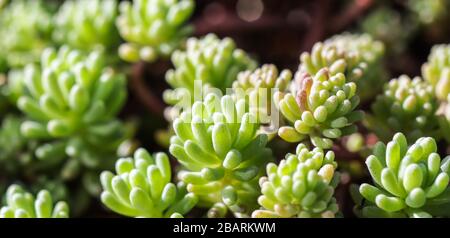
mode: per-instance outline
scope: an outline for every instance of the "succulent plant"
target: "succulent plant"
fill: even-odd
[[[166,217],[180,217],[191,210],[196,204],[198,199],[194,194],[186,192],[185,186],[181,183],[177,185],[171,183],[171,168],[168,156],[163,153],[157,153],[152,156],[144,149],[138,149],[135,153],[133,158],[122,158],[116,161],[116,175],[108,171],[101,173],[101,179],[103,190],[101,197],[102,202],[113,211],[126,216],[135,217],[147,217],[151,218]]]
[[[402,16],[398,11],[386,6],[381,6],[370,12],[361,22],[360,27],[363,32],[369,34],[375,39],[383,42],[386,47],[386,53],[390,55],[394,55],[404,52],[413,36],[417,33],[418,25],[414,18]],[[391,29],[403,29],[400,31],[395,31]]]
[[[290,70],[284,70],[279,73],[277,67],[272,64],[266,64],[254,71],[248,70],[241,72],[237,75],[237,80],[233,82],[232,87],[236,96],[241,98],[245,98],[247,101],[251,110],[255,113],[262,123],[269,123],[270,119],[266,117],[270,115],[272,107],[272,100],[273,94],[277,91],[286,92],[293,76]]]
[[[141,60],[152,62],[160,56],[168,56],[180,45],[182,40],[192,31],[191,26],[185,24],[193,12],[195,4],[193,0],[134,0],[133,3],[126,1],[122,1],[119,6],[120,13],[116,23],[121,36],[125,39],[126,43],[122,44],[119,49],[119,55],[123,60],[134,62]]]
[[[20,81],[16,82],[13,95],[18,98],[17,103],[18,108],[27,115],[27,119],[21,125],[21,133],[25,138],[39,141],[39,145],[34,154],[39,158],[48,153],[63,151],[66,156],[74,159],[67,160],[61,171],[61,175],[66,181],[78,177],[82,167],[93,169],[105,169],[113,166],[114,162],[111,158],[116,157],[119,145],[125,141],[129,135],[127,126],[117,119],[116,115],[123,105],[127,95],[125,77],[104,66],[103,57],[98,51],[94,51],[87,55],[79,51],[63,46],[57,51],[49,48],[42,53],[41,66],[33,65],[28,65],[21,74]],[[53,154],[50,159],[61,158]]]
[[[446,101],[448,96],[450,93],[450,45],[441,44],[433,46],[427,62],[422,66],[422,74],[425,80],[429,82],[434,88],[435,92],[437,98],[442,101]]]
[[[439,131],[439,126],[437,118],[435,114],[438,108],[438,103],[433,92],[432,86],[418,77],[412,79],[405,75],[401,75],[398,79],[393,79],[385,85],[384,93],[378,96],[372,106],[373,116],[367,116],[367,121],[368,127],[372,129],[382,140],[387,141],[397,132],[402,132],[411,140],[415,140],[423,136],[433,136],[438,137]]]
[[[78,51],[63,47],[58,51],[49,48],[42,54],[41,67],[29,65],[25,68],[22,82],[23,90],[17,102],[18,107],[32,120],[22,123],[22,131],[25,136],[32,138],[66,138],[72,136],[82,136],[89,141],[97,141],[109,135],[120,127],[120,123],[114,118],[121,108],[126,98],[126,84],[124,75],[117,74],[111,69],[103,67],[102,55],[95,51],[86,56]]]
[[[199,206],[210,207],[209,216],[224,216],[223,209],[217,209],[225,207],[233,212],[235,216],[245,216],[256,203],[256,199],[259,194],[257,182],[263,167],[271,158],[272,151],[266,147],[267,135],[257,133],[259,126],[253,113],[245,111],[245,100],[235,102],[229,94],[220,98],[214,94],[208,94],[204,101],[195,102],[191,111],[185,111],[174,121],[173,126],[176,135],[171,138],[170,152],[184,168],[178,174],[179,179],[187,184],[187,190],[199,196]]]
[[[0,11],[0,35],[2,36],[0,40],[0,48],[2,49],[0,53],[0,72],[5,72],[11,68],[17,67],[21,67],[29,63],[37,62],[42,51],[46,47],[50,44],[50,37],[52,29],[51,14],[44,4],[39,0],[34,1],[20,0],[13,0]]]
[[[448,187],[449,183],[450,161],[448,157],[441,161],[441,157],[437,153],[437,146],[435,140],[430,137],[423,137],[418,139],[415,143],[408,147],[408,143],[406,138],[402,133],[397,133],[387,145],[381,142],[376,145],[373,152],[366,160],[366,164],[374,183],[373,185],[365,183],[359,187],[359,191],[366,202],[359,201],[357,209],[359,215],[366,217],[416,217],[449,216],[449,209],[444,209],[450,202],[450,195]]]
[[[58,202],[54,205],[49,191],[43,190],[38,193],[36,198],[30,193],[26,192],[23,188],[17,185],[11,185],[8,189],[6,195],[6,205],[0,209],[0,218],[67,218],[69,215],[69,209],[68,205],[64,202]]]
[[[346,76],[342,73],[337,73],[333,76],[328,69],[325,68],[318,71],[315,75],[311,76],[300,71],[296,74],[293,84],[293,91],[286,93],[275,93],[274,99],[281,112],[291,125],[280,127],[278,131],[279,136],[286,141],[291,142],[299,142],[309,137],[314,146],[326,149],[332,146],[333,140],[342,136],[353,133],[356,129],[354,123],[362,118],[362,111],[355,110],[359,103],[359,98],[356,94],[356,83],[346,81]]]
[[[119,43],[119,36],[115,24],[116,18],[118,14],[117,5],[118,5],[116,0],[70,0],[64,2],[60,8],[54,19],[55,25],[55,29],[53,32],[53,39],[60,44],[67,45],[78,50],[91,51],[96,49],[109,50],[115,51]]]
[[[446,0],[408,0],[407,5],[410,10],[417,14],[420,22],[424,24],[431,24],[441,20],[449,13],[450,9],[450,3]]]
[[[285,159],[280,161],[279,165],[272,163],[267,164],[267,177],[262,177],[260,180],[261,191],[262,195],[258,198],[258,202],[263,209],[254,211],[252,217],[265,218],[284,217],[282,218],[301,217],[334,217],[338,210],[335,197],[333,199],[334,189],[337,184],[339,176],[335,171],[337,164],[334,160],[335,155],[332,151],[324,152],[321,148],[316,148],[311,151],[303,144],[299,144],[296,150],[296,154],[287,154]]]
[[[221,90],[223,94],[227,88],[231,87],[237,76],[240,71],[255,69],[256,64],[243,50],[236,48],[234,41],[230,38],[219,39],[215,34],[209,34],[201,38],[188,38],[185,51],[178,50],[173,53],[171,58],[175,68],[167,71],[166,76],[166,80],[173,90],[167,90],[163,95],[166,102],[173,105],[182,100],[187,100],[188,103],[195,101],[195,92],[201,93],[209,87]],[[197,79],[200,84],[196,84]],[[203,92],[204,96],[208,93]]]
[[[327,68],[332,76],[342,72],[346,77],[348,81],[355,82],[358,88],[358,94],[362,100],[370,99],[382,87],[382,83],[386,78],[386,74],[381,61],[384,51],[384,46],[382,42],[374,40],[369,34],[356,34],[345,33],[331,37],[323,42],[316,43],[313,48],[311,53],[305,52],[300,56],[300,62],[299,70],[307,73],[313,75],[323,68]]]

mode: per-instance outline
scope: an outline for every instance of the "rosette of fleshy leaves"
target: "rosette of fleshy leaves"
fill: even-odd
[[[344,135],[350,134],[356,131],[356,125],[353,124],[362,118],[363,112],[355,109],[359,103],[359,98],[356,94],[356,83],[347,81],[344,73],[339,73],[332,75],[328,69],[325,68],[320,70],[313,76],[300,71],[296,74],[293,84],[293,91],[286,93],[275,93],[274,98],[275,102],[283,116],[291,125],[281,127],[278,131],[279,136],[286,141],[291,142],[298,142],[303,140],[308,137],[314,146],[326,149],[331,147],[334,139],[338,138]]]
[[[308,74],[313,75],[323,68],[327,68],[332,76],[342,72],[346,77],[348,81],[355,82],[358,88],[358,94],[363,101],[371,98],[381,89],[382,83],[386,78],[386,73],[381,62],[384,52],[384,44],[379,41],[373,40],[371,36],[367,34],[356,34],[345,33],[331,37],[323,42],[316,43],[313,47],[311,53],[305,52],[300,56],[300,61],[299,71],[307,72]]]
[[[411,140],[415,140],[423,136],[428,136],[439,137],[439,125],[438,120],[435,114],[438,108],[438,103],[433,92],[432,86],[418,77],[412,79],[405,75],[401,75],[398,79],[393,79],[385,85],[383,94],[378,96],[372,106],[373,115],[366,116],[366,125],[376,133],[378,137],[384,141],[388,141],[396,132],[402,132]]]
[[[93,51],[88,55],[64,46],[57,51],[53,49],[48,49],[43,52],[40,66],[29,65],[24,69],[22,78],[15,90],[18,90],[13,94],[18,95],[17,105],[19,109],[27,115],[29,119],[21,124],[21,132],[25,137],[49,142],[43,146],[49,146],[55,143],[66,142],[65,151],[68,156],[78,158],[88,167],[96,167],[102,163],[101,158],[110,158],[112,151],[114,153],[126,134],[124,125],[116,117],[126,99],[127,94],[126,87],[126,80],[124,75],[115,73],[112,69],[104,66],[103,55],[97,51]]]
[[[49,4],[44,5],[43,1],[13,0],[0,11],[0,50],[0,72],[5,72],[11,68],[17,67],[21,67],[29,63],[38,61],[41,53],[50,43],[52,27],[51,14],[47,8]]]
[[[236,101],[229,95],[221,97],[214,94],[208,94],[204,100],[195,102],[191,110],[185,111],[172,123],[176,135],[171,138],[170,153],[179,161],[183,168],[178,174],[179,179],[187,184],[187,190],[199,196],[199,206],[211,208],[208,213],[208,217],[218,217],[225,216],[228,210],[232,211],[235,216],[246,216],[256,204],[256,199],[259,194],[258,179],[262,174],[264,165],[272,158],[272,152],[266,145],[268,140],[267,135],[258,133],[259,125],[253,113],[247,111],[244,99]]]
[[[175,68],[167,71],[166,76],[166,80],[173,90],[167,90],[164,94],[164,100],[169,104],[173,105],[181,101],[190,104],[197,99],[194,98],[207,94],[209,88],[217,89],[224,93],[226,89],[231,87],[239,72],[246,70],[251,70],[256,67],[256,63],[242,50],[236,47],[234,41],[230,38],[219,39],[215,34],[209,34],[199,39],[197,38],[188,38],[185,50],[177,50],[171,55],[172,62]],[[196,92],[203,94],[195,95]]]
[[[138,149],[134,154],[134,158],[122,158],[117,161],[115,166],[116,174],[106,171],[101,174],[101,179],[103,190],[101,197],[102,203],[115,212],[126,216],[135,217],[159,218],[164,217],[174,217],[178,218],[190,211],[194,207],[198,200],[194,194],[187,192],[183,182],[176,185],[171,182],[171,168],[168,156],[163,153],[157,153],[152,156],[144,149]]]
[[[354,194],[357,205],[355,209],[357,215],[365,217],[421,217],[450,216],[450,200],[449,179],[450,165],[450,161],[447,156],[443,161],[437,151],[437,146],[435,140],[430,137],[424,137],[420,138],[408,148],[407,138],[402,134],[398,132],[387,145],[379,141],[374,148],[373,154],[366,159],[366,164],[374,183],[373,185],[365,183],[359,187],[359,191],[363,198]]]
[[[120,40],[115,24],[116,18],[118,14],[118,5],[116,0],[70,0],[64,2],[59,9],[54,19],[55,25],[55,29],[52,35],[53,39],[60,44],[67,45],[78,50],[89,51],[96,49],[109,50],[116,51]]]
[[[166,57],[170,55],[192,31],[192,27],[185,24],[192,14],[196,3],[192,0],[135,0],[132,2],[122,1],[119,6],[120,14],[116,22],[120,34],[126,42],[119,47],[119,56],[126,61],[135,62],[141,60],[150,62],[155,60],[161,56]]]
[[[23,188],[18,185],[11,185],[8,189],[6,195],[6,205],[0,209],[0,218],[67,218],[69,215],[69,208],[66,203],[61,201],[54,204],[52,197],[47,190],[43,190],[38,193],[35,198],[31,193],[26,192]]]
[[[428,57],[428,61],[422,66],[422,72],[423,78],[427,81],[434,87],[435,93],[437,98],[442,101],[446,101],[448,96],[450,93],[450,45],[440,44],[442,45],[436,45],[431,49],[431,53]]]
[[[258,203],[262,206],[262,210],[257,210],[253,212],[252,217],[261,218],[268,218],[317,217],[334,217],[338,210],[338,206],[336,200],[333,196],[334,190],[339,180],[339,176],[335,171],[337,164],[334,160],[335,154],[331,151],[326,152],[319,148],[316,148],[310,151],[304,144],[299,144],[296,150],[296,154],[287,154],[284,160],[280,161],[279,166],[273,163],[267,164],[267,176],[260,179],[261,192],[262,194],[258,199]]]
[[[272,64],[266,64],[254,71],[248,70],[241,72],[237,75],[237,80],[233,82],[232,87],[235,95],[239,98],[245,98],[249,105],[250,110],[256,114],[261,123],[270,123],[270,116],[272,112],[272,102],[273,94],[277,91],[285,92],[287,90],[292,78],[292,73],[288,70],[284,70],[279,73],[279,72],[276,66]]]

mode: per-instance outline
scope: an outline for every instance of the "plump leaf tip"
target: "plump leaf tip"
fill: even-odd
[[[163,153],[157,153],[152,156],[144,149],[138,149],[134,154],[134,158],[122,158],[118,160],[115,165],[116,175],[106,170],[101,175],[101,181],[103,189],[101,196],[101,201],[109,208],[115,212],[126,216],[135,217],[159,218],[168,217],[179,217],[190,211],[196,204],[198,200],[196,196],[192,193],[188,193],[183,183],[176,185],[171,182],[171,168],[168,156]]]
[[[0,209],[0,218],[65,218],[69,217],[69,208],[66,203],[61,201],[53,204],[52,198],[49,192],[45,190],[41,190],[37,195],[36,198],[30,193],[26,192],[23,188],[18,185],[11,185],[8,189],[6,195],[6,205]]]
[[[195,102],[191,111],[185,111],[173,123],[175,134],[171,139],[170,152],[180,163],[184,168],[177,176],[188,185],[187,190],[199,196],[201,206],[213,207],[209,214],[213,216],[224,215],[224,209],[218,207],[230,210],[236,214],[247,214],[256,203],[256,199],[259,193],[257,182],[267,161],[271,159],[271,150],[266,147],[267,141],[267,135],[258,133],[259,125],[253,114],[246,111],[245,100],[234,101],[230,95],[220,97],[214,94],[210,94],[202,101]]]
[[[402,133],[397,133],[387,145],[381,142],[377,143],[372,154],[366,160],[367,167],[373,180],[373,184],[364,183],[359,188],[360,193],[367,202],[361,202],[357,208],[361,216],[368,217],[417,217],[448,216],[448,209],[444,209],[449,205],[450,199],[448,186],[449,184],[450,161],[448,157],[442,160],[437,152],[437,146],[434,139],[429,137],[424,137],[420,138],[409,147],[406,138]]]
[[[334,160],[335,154],[331,151],[326,152],[319,148],[308,150],[304,144],[299,144],[296,150],[296,154],[287,154],[285,159],[280,161],[279,166],[273,163],[269,163],[266,168],[267,176],[260,179],[261,193],[262,193],[257,202],[262,206],[262,210],[255,210],[251,216],[259,218],[269,218],[280,217],[284,218],[299,217],[334,217],[338,210],[336,200],[333,196],[334,192],[334,188],[337,184],[339,177],[335,171],[337,164]]]
[[[331,74],[329,69],[323,68],[313,75],[298,70],[290,92],[286,93],[279,92],[274,95],[275,102],[284,117],[286,118],[290,125],[281,127],[278,131],[279,136],[286,141],[291,142],[299,142],[309,137],[314,146],[326,149],[331,147],[333,143],[333,139],[355,132],[356,128],[355,122],[361,120],[363,115],[362,111],[355,110],[359,103],[359,98],[356,94],[356,83],[347,81],[344,73]]]
[[[191,26],[185,24],[192,14],[196,3],[192,0],[136,0],[132,2],[126,1],[122,1],[119,6],[120,14],[116,22],[117,27],[121,36],[125,39],[126,43],[122,44],[119,49],[119,56],[126,61],[135,62],[141,60],[150,62],[155,60],[160,56],[169,56],[175,49],[179,47],[180,43],[192,30]]]

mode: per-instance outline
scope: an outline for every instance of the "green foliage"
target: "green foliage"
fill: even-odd
[[[417,32],[417,23],[410,17],[404,17],[398,12],[391,8],[383,6],[375,9],[368,14],[361,23],[360,27],[362,31],[371,35],[375,39],[381,41],[385,44],[387,53],[391,55],[403,52],[408,45],[410,39]],[[403,29],[401,30],[391,30],[393,29]]]
[[[450,10],[450,3],[446,0],[408,0],[407,5],[410,10],[417,14],[420,22],[424,24],[431,24],[443,19],[447,15]]]
[[[66,45],[79,50],[90,51],[96,49],[111,50],[115,51],[119,41],[119,36],[115,24],[116,19],[118,12],[116,0],[68,0],[63,3],[54,19],[55,25],[55,29],[53,33],[53,38],[57,43]]]
[[[450,45],[436,45],[431,49],[431,53],[428,57],[428,61],[422,67],[422,74],[425,80],[429,82],[434,88],[436,97],[442,101],[446,101],[448,96],[450,93]]]
[[[42,138],[46,139],[57,138],[75,138],[72,143],[75,148],[80,135],[84,140],[94,143],[113,137],[120,131],[121,125],[114,117],[121,108],[126,98],[126,83],[123,75],[114,73],[112,69],[104,67],[102,55],[95,51],[86,56],[78,51],[63,47],[58,51],[49,48],[42,54],[41,67],[30,65],[24,69],[22,84],[23,90],[17,102],[18,107],[32,120],[24,122],[21,128],[24,135],[30,138]]]
[[[0,72],[5,72],[9,69],[15,67],[21,67],[32,62],[37,62],[43,49],[49,45],[52,29],[51,12],[44,5],[42,1],[15,0],[5,6],[5,9],[0,10],[0,50]]]
[[[393,79],[385,85],[383,94],[378,96],[372,106],[373,116],[366,117],[368,126],[384,141],[388,140],[397,132],[402,132],[412,141],[424,136],[433,136],[437,137],[439,132],[439,127],[436,112],[438,107],[438,103],[433,91],[432,86],[418,77],[411,79],[407,75],[402,75],[397,79]]]
[[[166,81],[175,90],[167,90],[164,94],[165,101],[170,104],[175,104],[180,101],[184,100],[189,103],[194,102],[194,87],[201,94],[202,87],[205,92],[208,87],[218,88],[224,93],[226,89],[231,87],[237,76],[240,71],[251,70],[256,67],[256,63],[242,50],[237,48],[233,40],[230,38],[219,39],[215,34],[209,34],[204,37],[199,39],[195,38],[188,38],[186,45],[186,50],[177,50],[172,55],[172,62],[176,69],[167,70],[166,77]],[[194,80],[199,80],[202,85],[196,85]],[[204,91],[202,95],[207,95]]]
[[[38,193],[36,198],[30,193],[27,192],[17,185],[11,185],[8,189],[6,195],[6,205],[0,209],[0,218],[67,218],[69,215],[69,209],[68,205],[64,202],[58,202],[54,205],[49,191],[43,190]]]
[[[433,206],[441,207],[445,207],[445,204],[450,202],[450,196],[448,192],[450,165],[450,160],[447,158],[441,161],[441,157],[436,153],[437,147],[435,140],[430,137],[423,137],[418,139],[415,143],[408,147],[407,139],[403,134],[397,133],[387,145],[381,142],[376,145],[372,154],[367,158],[366,163],[367,167],[374,182],[374,185],[364,183],[359,188],[359,192],[367,201],[363,207],[361,202],[357,208],[358,215],[366,217],[416,217],[449,216],[449,209],[436,210]]]
[[[386,73],[381,62],[382,57],[384,54],[384,46],[382,42],[373,40],[371,36],[367,34],[358,35],[354,34],[346,33],[334,36],[323,42],[316,43],[313,48],[311,53],[305,52],[301,54],[300,59],[301,63],[298,69],[311,75],[315,75],[322,68],[328,68],[331,75],[335,75],[342,72],[346,77],[348,81],[356,82],[358,90],[358,95],[364,100],[370,99],[376,93],[381,89],[382,83],[386,78]]]
[[[133,3],[126,1],[122,1],[119,6],[120,14],[117,20],[117,26],[120,34],[127,42],[120,47],[119,52],[119,56],[126,61],[135,62],[140,60],[149,61],[154,61],[160,56],[169,56],[175,49],[179,47],[180,43],[192,30],[190,26],[186,26],[185,23],[193,12],[195,4],[193,0],[134,0]]]
[[[304,144],[299,144],[296,150],[296,154],[287,154],[285,159],[280,161],[278,166],[273,163],[267,164],[267,177],[260,178],[261,194],[257,202],[263,207],[263,210],[255,210],[251,216],[259,218],[263,217],[268,218],[281,217],[285,218],[296,217],[334,217],[338,210],[335,197],[333,199],[334,189],[339,180],[339,176],[335,172],[337,164],[334,160],[334,153],[331,151],[325,152],[319,148],[309,151]]]
[[[353,133],[356,129],[354,123],[362,118],[363,112],[354,109],[359,105],[359,98],[356,94],[356,84],[353,82],[348,82],[345,75],[341,73],[332,74],[328,69],[325,68],[318,71],[315,75],[311,76],[300,71],[296,75],[295,82],[293,82],[293,88],[292,92],[275,94],[274,99],[284,117],[290,122],[291,126],[284,126],[279,129],[278,133],[281,138],[289,142],[297,142],[309,137],[314,146],[326,149],[331,147],[334,139],[338,138],[344,135]]]
[[[277,67],[272,64],[266,64],[253,71],[249,70],[243,71],[237,75],[237,79],[233,82],[232,87],[237,97],[241,97],[246,99],[251,111],[253,111],[257,117],[258,120],[263,123],[270,123],[269,113],[271,113],[272,99],[274,92],[278,91],[285,92],[290,84],[292,77],[292,73],[288,70],[284,70],[279,73]]]
[[[187,184],[188,191],[197,195],[200,199],[199,206],[213,207],[208,216],[224,216],[224,210],[218,208],[226,206],[237,216],[245,216],[256,203],[256,199],[259,194],[257,181],[265,165],[271,158],[271,150],[266,148],[267,136],[263,134],[258,135],[259,125],[256,120],[254,114],[245,110],[245,100],[233,101],[232,97],[227,95],[220,98],[214,94],[208,94],[204,101],[195,102],[191,111],[185,111],[174,121],[173,126],[176,135],[171,138],[170,152],[184,168],[177,176]]]
[[[135,153],[133,158],[122,158],[116,161],[116,175],[108,171],[101,173],[101,179],[103,190],[101,197],[102,202],[113,211],[126,216],[155,218],[162,217],[180,217],[191,210],[196,204],[198,199],[194,194],[186,192],[185,186],[181,183],[177,186],[171,182],[171,169],[169,160],[166,154],[162,153],[158,153],[152,156],[145,149],[138,149]]]
[[[41,146],[39,142],[25,138],[20,132],[20,127],[24,119],[13,115],[9,115],[4,118],[0,130],[0,173],[10,175],[16,175],[20,174],[36,176],[37,173],[53,168],[67,157],[64,152],[64,143],[56,143],[52,146]]]

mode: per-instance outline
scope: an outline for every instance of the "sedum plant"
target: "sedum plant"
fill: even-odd
[[[275,93],[274,98],[275,102],[279,109],[290,125],[279,128],[278,133],[281,138],[289,142],[298,142],[303,140],[308,137],[314,146],[326,149],[332,146],[333,140],[342,136],[353,133],[356,129],[355,122],[361,119],[363,111],[355,110],[359,103],[359,98],[356,94],[356,83],[347,81],[344,73],[339,73],[332,75],[328,69],[325,68],[318,71],[317,74],[311,76],[300,71],[296,75],[295,82],[293,82],[293,91],[286,93]]]
[[[55,29],[53,33],[53,39],[57,42],[80,50],[89,51],[96,49],[111,50],[115,50],[119,42],[119,36],[115,24],[117,13],[117,0],[70,0],[63,3],[55,17]]]
[[[261,218],[268,218],[315,217],[334,217],[338,210],[336,199],[332,197],[339,177],[335,172],[337,164],[334,160],[335,155],[332,151],[324,152],[321,148],[316,148],[311,151],[307,149],[304,144],[299,144],[296,150],[296,154],[287,154],[284,160],[281,160],[278,166],[272,162],[267,165],[267,176],[260,179],[261,193],[263,194],[258,198],[258,202],[263,208],[253,212],[252,217]]]
[[[104,66],[102,55],[95,51],[86,56],[75,50],[71,50],[67,47],[62,47],[57,51],[53,49],[48,49],[42,54],[41,67],[30,65],[24,69],[23,88],[17,102],[17,106],[32,120],[22,123],[22,131],[25,136],[32,138],[64,138],[80,136],[87,140],[95,141],[105,136],[119,127],[115,116],[121,108],[126,98],[126,86],[125,77]]]
[[[443,161],[437,152],[437,146],[435,140],[430,137],[424,137],[420,138],[408,148],[407,138],[402,134],[398,132],[387,145],[381,142],[376,145],[373,152],[366,160],[366,164],[374,183],[373,185],[365,183],[359,187],[359,191],[364,199],[367,201],[364,206],[360,204],[358,215],[366,217],[418,217],[449,216],[449,210],[445,209],[450,201],[448,184],[449,185],[450,160],[446,157]]]
[[[429,82],[433,87],[437,98],[442,101],[446,101],[448,96],[450,93],[450,45],[441,44],[433,46],[427,62],[422,66],[422,74],[425,80]]]
[[[5,72],[11,68],[21,67],[29,63],[38,61],[41,53],[50,43],[50,37],[52,30],[51,14],[49,9],[39,0],[32,1],[24,0],[15,0],[7,4],[4,9],[0,10],[0,50],[0,72]]]
[[[114,161],[109,159],[116,156],[118,146],[127,138],[127,128],[115,117],[126,99],[127,94],[125,77],[104,66],[103,55],[97,51],[93,51],[88,55],[64,46],[57,51],[53,49],[47,49],[42,55],[40,66],[34,65],[28,65],[23,71],[23,76],[15,89],[14,95],[18,95],[17,105],[20,110],[27,115],[27,120],[22,123],[21,132],[26,138],[38,140],[44,143],[36,149],[36,153],[40,150],[56,150],[62,146],[66,155],[74,159],[68,160],[61,173],[65,179],[74,178],[80,172],[80,167],[95,168],[106,168],[112,166]]]
[[[272,100],[273,94],[277,91],[285,92],[287,90],[292,78],[292,73],[288,70],[284,70],[279,73],[277,67],[272,64],[266,64],[254,71],[248,70],[241,72],[237,75],[237,79],[233,82],[232,86],[233,90],[237,97],[242,97],[246,99],[251,110],[256,114],[258,119],[263,123],[270,123],[270,119],[267,118],[271,112],[272,106]]]
[[[6,195],[6,205],[0,209],[0,218],[67,218],[69,215],[69,209],[68,205],[64,202],[58,202],[55,204],[53,204],[52,198],[49,192],[45,190],[41,190],[37,195],[36,198],[30,193],[26,192],[23,188],[17,185],[11,185],[8,189]]]
[[[367,124],[382,140],[387,141],[397,132],[402,132],[411,140],[415,140],[423,136],[433,136],[437,137],[439,133],[439,127],[437,118],[435,114],[438,108],[438,103],[433,90],[432,86],[418,77],[412,79],[405,75],[401,75],[398,79],[394,79],[387,83],[384,88],[384,93],[378,96],[372,106],[373,116],[367,116]]]
[[[193,193],[199,197],[199,206],[211,208],[207,215],[211,217],[224,216],[227,210],[231,210],[235,216],[245,216],[255,204],[259,194],[257,182],[263,167],[271,158],[272,151],[266,147],[267,141],[267,135],[258,133],[259,124],[256,120],[254,114],[245,110],[245,101],[241,99],[236,102],[228,95],[221,97],[214,94],[208,94],[204,100],[195,102],[191,111],[185,111],[172,123],[176,135],[171,138],[170,153],[176,158],[183,168],[178,174],[179,179],[187,184],[187,190]]]
[[[126,216],[155,218],[162,217],[180,217],[191,210],[196,204],[198,199],[194,194],[186,192],[185,186],[181,183],[178,185],[171,183],[171,168],[169,160],[166,154],[162,153],[158,153],[152,156],[145,149],[138,149],[134,154],[134,158],[122,158],[117,161],[115,166],[116,174],[106,171],[101,174],[101,179],[103,190],[101,197],[102,202],[113,211]]]
[[[209,34],[199,39],[195,38],[188,38],[186,46],[186,50],[177,50],[172,55],[172,62],[175,68],[167,71],[166,76],[166,80],[173,90],[167,90],[163,95],[166,102],[173,105],[177,103],[181,100],[187,100],[187,102],[193,102],[196,96],[195,92],[201,93],[202,88],[206,91],[208,87],[216,88],[220,90],[224,93],[226,89],[231,87],[237,76],[240,71],[251,70],[256,67],[256,63],[242,50],[237,48],[234,41],[230,38],[219,39],[215,34]],[[195,80],[199,80],[200,85],[196,84]],[[208,94],[206,92],[202,95]]]
[[[127,1],[122,1],[119,6],[120,14],[117,19],[116,24],[121,36],[125,39],[126,43],[122,44],[119,49],[119,56],[126,61],[135,62],[141,60],[150,62],[155,60],[161,56],[169,56],[181,43],[181,42],[192,30],[191,26],[185,24],[193,12],[195,4],[193,0],[134,0],[132,3]]]
[[[419,21],[424,24],[432,24],[443,19],[449,13],[450,9],[450,3],[446,0],[407,0],[407,7],[418,16]]]
[[[346,33],[334,36],[323,42],[316,43],[313,48],[311,53],[305,52],[301,54],[299,70],[307,73],[313,75],[323,68],[328,68],[331,75],[335,75],[338,73],[343,73],[349,81],[356,82],[358,89],[358,95],[364,100],[370,99],[377,91],[381,89],[382,82],[385,78],[385,72],[381,60],[384,54],[384,46],[382,42],[373,40],[371,36],[367,34],[355,34]]]
[[[405,51],[412,37],[417,33],[418,25],[414,18],[409,16],[405,17],[393,8],[385,6],[380,6],[369,13],[361,22],[360,27],[363,32],[371,35],[375,39],[381,41],[385,44],[386,52],[389,57],[385,58],[391,58]],[[395,31],[391,29],[403,29],[400,31]]]

